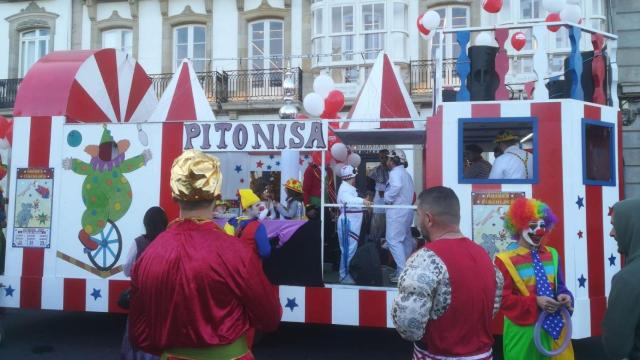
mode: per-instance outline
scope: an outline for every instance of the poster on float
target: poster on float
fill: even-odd
[[[16,180],[15,199],[13,247],[32,248],[50,248],[50,243],[51,223],[54,170],[53,168],[18,168]]]
[[[511,204],[518,198],[525,197],[525,192],[472,192],[472,210],[473,240],[484,248],[493,259],[497,253],[507,249],[516,242],[509,236],[504,228],[504,215]]]

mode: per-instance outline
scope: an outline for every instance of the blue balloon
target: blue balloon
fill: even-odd
[[[76,147],[80,145],[82,142],[82,136],[80,132],[76,130],[73,130],[68,133],[67,137],[67,141],[68,145],[72,147]]]

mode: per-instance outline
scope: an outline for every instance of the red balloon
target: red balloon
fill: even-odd
[[[338,112],[343,108],[344,104],[344,97],[343,93],[339,90],[333,90],[329,92],[325,100],[325,113],[337,115]]]
[[[6,138],[11,146],[12,144],[12,126],[7,130],[6,134]]]
[[[559,13],[551,13],[546,17],[545,22],[560,22],[561,20]],[[560,28],[560,26],[547,26],[548,30],[552,32],[557,32]]]
[[[430,30],[423,26],[422,22],[422,18],[424,15],[425,14],[421,14],[417,19],[417,25],[419,32],[427,36],[429,35],[430,31]]]
[[[482,6],[484,10],[490,13],[496,13],[500,11],[503,5],[503,0],[483,0]]]
[[[517,32],[512,35],[511,40],[511,44],[516,51],[520,51],[526,44],[526,35],[521,32]]]

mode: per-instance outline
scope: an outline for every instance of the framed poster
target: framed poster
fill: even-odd
[[[503,217],[511,203],[516,199],[525,196],[525,192],[472,192],[472,214],[473,240],[484,248],[493,259],[497,253],[508,249],[510,245],[515,244],[515,241],[507,234],[503,224],[504,220]]]
[[[54,170],[53,168],[19,168],[17,172],[15,192],[15,199],[13,247],[34,248],[50,248],[50,240],[52,205]]]

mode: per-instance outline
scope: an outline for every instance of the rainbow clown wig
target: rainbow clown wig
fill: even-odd
[[[523,198],[517,198],[511,205],[504,216],[504,227],[512,236],[514,238],[518,239],[523,231],[529,227],[529,223],[532,221],[544,220],[549,232],[557,221],[556,217],[549,206],[539,200]]]

